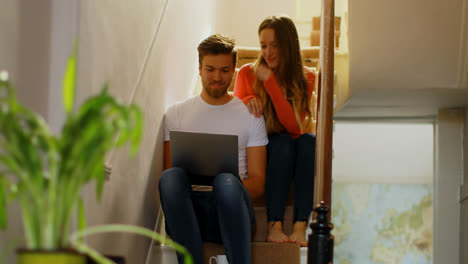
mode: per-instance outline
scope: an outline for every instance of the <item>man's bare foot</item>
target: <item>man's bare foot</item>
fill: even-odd
[[[282,222],[280,221],[270,221],[272,222],[268,222],[268,230],[267,241],[277,243],[284,243],[288,242],[288,236],[283,232],[282,227]]]
[[[302,247],[307,247],[306,232],[307,223],[304,221],[300,221],[302,222],[297,222],[293,224],[293,232],[289,237],[289,242],[298,244]]]

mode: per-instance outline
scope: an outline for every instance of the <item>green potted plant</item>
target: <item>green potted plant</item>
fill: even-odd
[[[84,213],[84,205],[80,195],[84,186],[95,181],[97,197],[101,195],[105,179],[104,162],[105,154],[112,148],[130,142],[132,153],[137,151],[142,131],[142,118],[140,109],[136,105],[124,106],[108,93],[106,83],[100,93],[87,99],[77,111],[73,111],[76,55],[72,55],[69,59],[63,85],[64,104],[67,116],[60,135],[53,135],[41,117],[18,103],[13,86],[6,71],[0,71],[0,228],[6,229],[7,216],[6,205],[12,199],[17,199],[21,208],[25,237],[25,248],[17,251],[18,264],[28,263],[69,264],[85,264],[88,256],[98,263],[113,263],[96,251],[86,246],[82,238],[87,235],[105,232],[128,232],[140,234],[173,246],[175,250],[184,254],[187,263],[193,263],[192,258],[185,248],[158,234],[142,227],[123,225],[110,225],[87,228]],[[71,229],[71,218],[76,212],[78,216],[76,232]]]

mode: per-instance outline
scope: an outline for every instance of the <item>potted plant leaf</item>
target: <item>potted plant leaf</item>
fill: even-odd
[[[127,232],[140,234],[170,245],[177,251],[185,255],[186,263],[193,263],[192,258],[186,249],[172,241],[148,229],[126,225],[108,225],[85,228],[84,205],[80,195],[84,186],[95,181],[97,197],[101,196],[105,179],[104,160],[106,153],[114,147],[130,142],[132,154],[137,150],[142,131],[142,115],[140,109],[135,105],[126,106],[118,102],[108,91],[106,83],[100,93],[87,99],[77,111],[73,111],[76,57],[74,53],[69,59],[63,85],[64,104],[66,113],[66,121],[59,135],[53,135],[42,118],[19,103],[16,98],[14,89],[5,70],[0,73],[0,228],[6,228],[7,216],[6,204],[10,199],[17,199],[21,208],[25,239],[25,248],[17,251],[18,264],[28,263],[69,264],[85,264],[89,255],[97,263],[113,263],[94,250],[86,246],[82,238],[87,235],[105,232]],[[72,217],[78,214],[77,231],[73,231],[71,225]]]

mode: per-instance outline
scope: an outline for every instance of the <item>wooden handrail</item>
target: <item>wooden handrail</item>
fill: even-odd
[[[331,209],[331,192],[332,170],[333,114],[333,101],[334,89],[333,90],[334,79],[334,0],[322,0],[321,43],[320,61],[321,81],[321,87],[319,97],[319,107],[317,117],[316,157],[315,164],[314,204],[317,205],[322,201]]]
[[[334,238],[330,232],[333,228],[333,224],[330,223],[332,179],[332,162],[333,122],[334,66],[334,17],[334,0],[322,0],[321,37],[320,61],[321,75],[321,88],[319,91],[319,97],[317,119],[316,153],[315,168],[314,203],[316,205],[313,222],[311,223],[312,232],[308,240],[308,253],[307,262],[310,264],[326,264],[333,263],[333,256]]]

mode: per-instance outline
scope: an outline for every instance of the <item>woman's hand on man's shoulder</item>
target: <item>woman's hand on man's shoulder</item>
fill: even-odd
[[[250,114],[251,114],[258,118],[259,116],[260,118],[263,113],[263,106],[259,98],[255,97],[253,97],[247,104]]]

